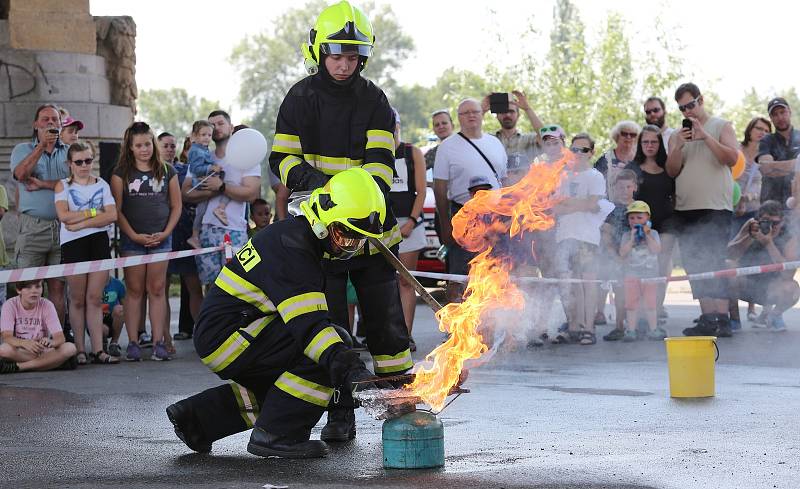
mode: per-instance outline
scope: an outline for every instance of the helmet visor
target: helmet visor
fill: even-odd
[[[359,56],[370,57],[372,53],[372,46],[364,44],[334,43],[325,43],[320,45],[320,50],[322,54],[329,55],[354,54],[358,54]]]
[[[329,232],[334,250],[339,252],[336,256],[341,259],[347,259],[351,257],[363,247],[366,240],[365,236],[350,229],[344,225],[338,222],[333,222],[329,227]]]
[[[355,228],[363,231],[365,234],[378,235],[383,233],[383,228],[379,214],[374,211],[364,218],[348,218],[347,221]]]

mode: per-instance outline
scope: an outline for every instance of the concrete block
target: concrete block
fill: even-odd
[[[110,103],[110,84],[107,78],[101,77],[93,77],[90,81],[90,95],[89,99],[91,102],[106,103],[104,104]]]
[[[54,51],[40,51],[36,53],[36,58],[42,70],[46,75],[62,73],[76,74],[79,54]]]
[[[106,76],[105,67],[105,59],[99,56],[82,54],[78,55],[77,66],[77,73],[91,75]]]
[[[25,11],[10,17],[9,23],[10,29],[10,46],[17,49],[21,49],[92,54],[96,54],[96,32],[93,20],[90,16],[66,15],[47,18],[43,16],[42,12],[29,12]],[[43,17],[47,19],[47,29],[42,28]]]
[[[67,2],[60,0],[15,0],[10,2],[9,17],[12,21],[15,15],[26,13],[37,13],[44,17],[70,15],[80,14],[85,15],[89,15],[90,10],[89,5],[89,0],[71,0]]]
[[[29,137],[32,133],[33,118],[36,110],[41,103],[37,102],[13,102],[5,104],[5,117],[6,137],[23,138]]]
[[[9,30],[8,21],[4,20],[0,20],[0,48],[5,48],[9,46]]]
[[[41,78],[38,90],[41,101],[50,99],[59,100],[63,102],[76,101],[90,101],[90,79],[87,75],[71,74],[47,74],[47,84]]]
[[[121,138],[127,128],[133,121],[133,115],[132,110],[128,107],[109,105],[101,105],[99,108],[99,138],[105,138],[117,139]]]

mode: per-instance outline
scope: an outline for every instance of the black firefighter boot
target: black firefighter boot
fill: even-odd
[[[702,314],[697,322],[696,326],[684,329],[683,332],[684,336],[713,336],[717,333],[717,329],[719,321],[716,314]]]
[[[277,457],[298,459],[315,458],[319,458],[327,456],[328,452],[328,447],[324,441],[310,440],[308,433],[300,435],[278,435],[267,432],[262,428],[256,426],[253,430],[247,447],[247,451],[252,454],[263,457]]]
[[[329,409],[327,423],[322,429],[320,439],[326,442],[345,442],[354,438],[356,434],[355,419],[354,409],[348,408]]]
[[[202,427],[193,414],[190,402],[185,399],[167,407],[166,412],[169,419],[173,425],[176,435],[192,450],[199,453],[207,453],[211,451],[212,447],[212,443],[206,440]]]

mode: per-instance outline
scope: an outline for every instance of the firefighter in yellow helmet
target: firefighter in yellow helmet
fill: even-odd
[[[274,223],[252,237],[221,272],[203,302],[194,333],[194,344],[202,362],[221,378],[232,382],[205,391],[169,406],[167,414],[179,438],[195,452],[209,452],[214,441],[253,427],[247,450],[255,455],[294,458],[322,457],[327,454],[327,443],[310,439],[311,430],[319,420],[336,390],[351,393],[354,382],[373,379],[373,375],[348,344],[349,334],[331,322],[324,292],[323,253],[345,260],[363,247],[367,237],[380,237],[387,210],[383,195],[370,174],[361,168],[354,168],[339,173],[315,191],[302,207],[302,215]],[[358,384],[359,388],[386,387],[377,378],[376,383]]]
[[[323,9],[302,50],[309,75],[291,88],[282,103],[277,118],[270,161],[271,170],[294,192],[312,190],[325,184],[331,176],[352,167],[361,167],[372,175],[387,201],[394,174],[394,114],[383,91],[361,75],[373,53],[375,37],[370,21],[363,12],[345,0]],[[403,373],[413,366],[395,271],[375,249],[368,244],[354,257],[346,262],[326,255],[326,295],[332,321],[337,324],[348,324],[346,286],[348,277],[354,285],[359,302],[364,335],[373,360],[375,374],[387,376]],[[332,405],[321,438],[326,441],[346,441],[356,436],[352,399],[343,395],[337,404]],[[388,202],[381,241],[396,253],[401,236]]]

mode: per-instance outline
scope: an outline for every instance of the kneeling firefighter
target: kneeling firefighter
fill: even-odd
[[[339,389],[351,394],[355,382],[373,379],[373,375],[348,344],[350,337],[347,331],[330,323],[324,292],[323,253],[344,260],[359,251],[368,237],[380,236],[386,212],[384,197],[371,175],[361,168],[352,168],[336,175],[301,204],[302,214],[273,224],[255,235],[222,270],[203,302],[194,334],[194,345],[203,362],[221,378],[232,382],[205,391],[169,406],[166,411],[178,437],[196,452],[210,452],[213,441],[253,427],[247,450],[255,455],[294,458],[322,457],[327,454],[326,442],[310,440],[310,433]],[[387,386],[376,379],[376,383],[358,383],[359,389]]]

